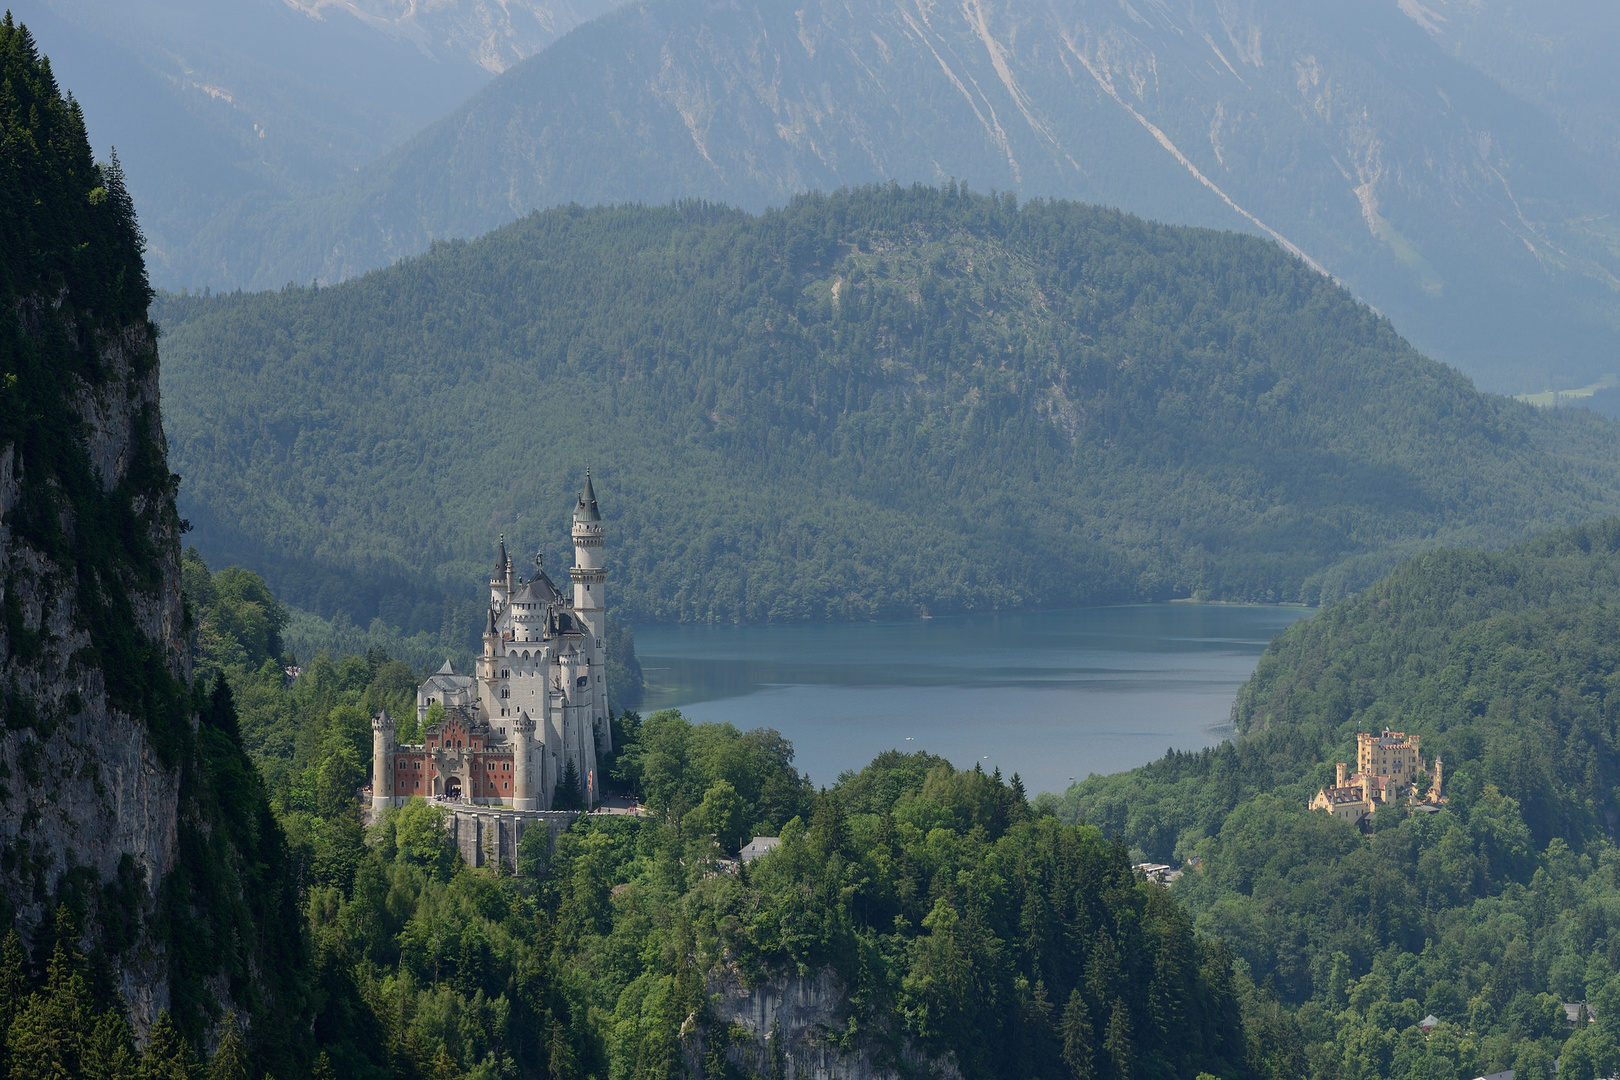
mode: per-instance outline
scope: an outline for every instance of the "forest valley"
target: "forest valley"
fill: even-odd
[[[1282,635],[1239,700],[1248,732],[1223,746],[1028,800],[1021,784],[924,754],[887,753],[818,792],[792,767],[793,747],[774,732],[691,722],[675,711],[617,716],[613,783],[640,796],[650,816],[584,817],[550,846],[542,829],[526,833],[517,874],[461,864],[434,807],[418,800],[363,828],[355,792],[364,782],[371,711],[414,717],[415,672],[383,655],[314,658],[290,681],[278,634],[287,614],[256,575],[236,568],[211,574],[193,550],[183,560],[207,711],[252,757],[282,835],[305,921],[299,992],[311,1029],[263,1031],[222,1015],[187,1033],[164,1018],[140,1055],[92,956],[74,952],[74,893],[65,891],[54,931],[7,939],[10,1076],[85,1075],[258,1077],[276,1059],[331,1077],[739,1077],[780,1072],[782,1047],[718,1017],[726,978],[757,986],[785,975],[833,972],[845,997],[832,1047],[865,1048],[884,1064],[954,1061],[964,1075],[1033,1078],[1286,1077],[1462,1079],[1507,1067],[1534,1078],[1610,1076],[1620,1051],[1620,854],[1602,827],[1606,808],[1575,789],[1536,789],[1575,743],[1542,739],[1533,703],[1561,681],[1605,694],[1620,660],[1620,610],[1601,603],[1583,614],[1526,615],[1550,589],[1573,603],[1620,583],[1620,524],[1563,534],[1498,555],[1440,552]],[[1452,766],[1451,803],[1435,815],[1381,811],[1370,835],[1303,806],[1332,753],[1316,751],[1337,729],[1312,726],[1330,680],[1354,677],[1357,660],[1381,664],[1410,701],[1464,702],[1452,723],[1418,714]],[[1134,860],[1197,856],[1197,868],[1166,890],[1131,870]],[[738,870],[727,863],[753,835],[781,835],[782,848]],[[1404,664],[1363,623],[1377,611],[1409,637]],[[1481,629],[1452,602],[1461,589],[1494,616]],[[1572,1031],[1561,1003],[1583,1001],[1594,1020]],[[1410,604],[1474,629],[1460,635],[1416,616]],[[1278,723],[1276,685],[1290,682],[1292,724]],[[1372,679],[1358,715],[1377,714],[1385,687]],[[1444,681],[1441,696],[1409,682],[1419,668]],[[1324,652],[1349,640],[1364,651],[1323,665]],[[1503,750],[1488,725],[1518,729],[1523,740]],[[1546,623],[1552,652],[1524,652]],[[1567,693],[1551,714],[1582,709]]]

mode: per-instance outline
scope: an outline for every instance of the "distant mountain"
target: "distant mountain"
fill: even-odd
[[[501,532],[518,550],[566,553],[566,517],[586,466],[592,466],[611,533],[611,602],[623,620],[795,620],[892,616],[1198,596],[1250,600],[1329,599],[1370,582],[1402,556],[1445,542],[1497,545],[1620,510],[1620,447],[1614,426],[1583,410],[1543,410],[1477,392],[1462,375],[1420,356],[1352,296],[1263,239],[1154,224],[1104,209],[923,189],[880,188],[799,200],[758,218],[710,205],[553,211],[335,287],[163,300],[166,418],[184,511],[207,558],[260,570],[289,603],[355,622],[432,631],[474,597]]]
[[[1620,159],[1620,63],[1620,6],[1591,0],[1537,0],[1531,4],[1507,0],[1401,0],[1401,10],[1427,31],[1448,53],[1482,71],[1517,96],[1531,102],[1553,117],[1563,135],[1612,162]]]
[[[432,239],[476,235],[539,206],[704,197],[759,210],[799,191],[897,178],[1086,199],[1160,219],[1256,232],[1304,254],[1389,316],[1420,347],[1507,391],[1584,385],[1610,370],[1620,314],[1620,260],[1609,227],[1620,202],[1603,139],[1578,140],[1547,108],[1575,108],[1582,95],[1519,96],[1457,56],[1493,53],[1470,36],[1458,43],[1429,28],[1461,26],[1393,1],[1261,0],[1245,4],[1118,4],[1089,0],[976,0],[959,6],[814,0],[797,8],[745,0],[664,0],[631,5],[568,34],[328,197],[271,211],[256,205],[208,236],[184,262],[193,281],[264,288],[292,280],[337,280],[424,249]],[[1542,70],[1525,84],[1558,80]]]
[[[50,53],[57,76],[74,89],[103,157],[116,146],[141,212],[154,280],[174,287],[239,280],[260,261],[231,247],[242,241],[232,224],[274,205],[324,192],[459,104],[496,74],[538,51],[576,24],[612,9],[610,0],[231,0],[13,0],[9,7]],[[214,261],[196,261],[198,249],[218,252]]]

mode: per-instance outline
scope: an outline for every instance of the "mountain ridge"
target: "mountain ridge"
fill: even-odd
[[[797,12],[707,0],[664,0],[622,7],[525,62],[336,191],[298,207],[260,207],[217,238],[252,235],[259,264],[239,267],[239,283],[272,288],[287,280],[337,280],[423,249],[435,239],[472,236],[546,205],[705,198],[759,210],[801,191],[899,179],[1081,199],[1172,222],[1264,233],[1307,255],[1394,319],[1421,348],[1505,390],[1538,389],[1609,369],[1607,344],[1620,321],[1619,269],[1601,219],[1620,199],[1603,159],[1565,137],[1538,107],[1451,54],[1395,5],[1258,5],[1244,11],[1160,5],[1138,16],[1081,0],[1049,8],[1010,0],[940,10],[902,3],[877,8],[820,0]]]
[[[1095,207],[893,186],[801,198],[759,217],[716,206],[554,210],[339,286],[213,297],[166,296],[168,429],[187,483],[180,496],[208,559],[260,569],[288,602],[324,615],[430,631],[474,587],[500,532],[521,549],[563,549],[562,519],[587,464],[594,466],[615,546],[615,600],[622,620],[857,618],[1197,596],[1268,600],[1331,599],[1370,581],[1407,554],[1454,539],[1499,544],[1615,511],[1611,425],[1586,411],[1548,412],[1478,392],[1462,374],[1419,356],[1380,318],[1304,265],[1259,238],[1162,225]]]

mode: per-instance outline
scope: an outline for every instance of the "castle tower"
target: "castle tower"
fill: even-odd
[[[373,741],[372,792],[372,808],[374,813],[380,813],[391,805],[394,792],[393,764],[395,721],[382,709],[372,720]]]
[[[581,762],[589,760],[594,768],[596,750],[611,751],[612,740],[605,668],[606,655],[605,598],[606,568],[602,565],[605,534],[589,470],[575,509],[573,529],[575,564],[571,572],[574,585],[574,612],[590,633],[581,662],[583,669],[568,686],[569,701],[579,707],[576,713],[583,727],[579,737],[582,744],[589,742],[589,758],[582,755]],[[581,764],[581,783],[586,784],[586,768]],[[587,683],[581,688],[577,681],[582,674]]]
[[[513,808],[519,810],[535,810],[540,805],[535,793],[536,786],[531,771],[531,758],[537,756],[533,753],[535,724],[525,711],[520,713],[513,727],[514,736],[513,757]]]
[[[1347,763],[1336,763],[1336,787],[1344,787],[1347,782]]]
[[[574,610],[589,627],[598,648],[605,637],[605,582],[607,573],[603,566],[603,547],[605,535],[589,471],[587,471],[584,488],[579,496],[573,518],[572,536],[575,552],[575,564],[571,571],[574,588]]]
[[[490,582],[491,592],[491,611],[504,607],[510,595],[512,587],[512,568],[503,533],[501,535],[495,569]]]

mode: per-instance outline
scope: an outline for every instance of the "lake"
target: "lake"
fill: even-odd
[[[1228,737],[1231,702],[1273,636],[1310,612],[1300,607],[1204,605],[1179,603],[886,622],[765,626],[652,626],[636,628],[636,644],[649,686],[642,712],[678,706],[690,719],[778,729],[795,744],[797,765],[820,786],[888,749],[929,750],[957,764],[1020,773],[1030,793],[1064,790],[1071,779],[1128,769],[1162,756],[1167,748],[1198,749]]]

